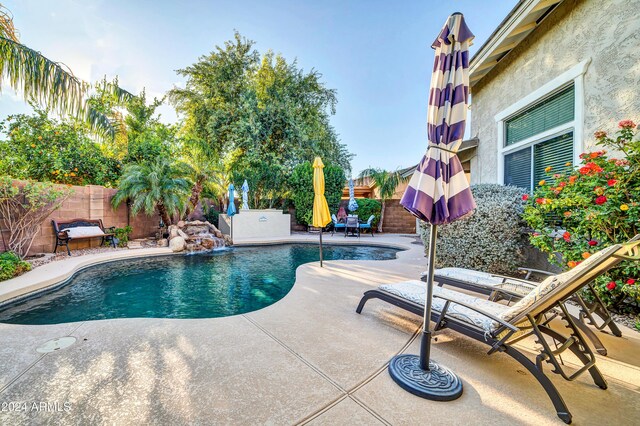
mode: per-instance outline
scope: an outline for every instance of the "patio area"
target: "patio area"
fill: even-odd
[[[391,380],[385,366],[391,357],[399,352],[418,353],[417,333],[422,319],[379,301],[370,301],[360,316],[354,311],[363,292],[385,283],[417,278],[426,266],[422,245],[412,244],[414,238],[396,235],[363,236],[359,239],[325,235],[326,243],[381,244],[404,247],[397,259],[386,261],[325,261],[324,269],[316,262],[298,267],[296,283],[287,297],[262,310],[226,318],[190,320],[152,319],[120,319],[42,326],[0,325],[0,403],[26,403],[27,410],[0,412],[0,422],[8,424],[350,424],[561,424],[544,390],[523,367],[504,354],[486,355],[487,347],[448,330],[438,334],[431,356],[459,374],[465,386],[462,398],[452,402],[425,401],[404,391]],[[609,383],[609,390],[600,390],[585,375],[570,383],[549,373],[573,414],[575,424],[629,424],[640,417],[639,397],[640,369],[640,334],[623,327],[623,338],[598,333],[609,352],[609,357],[598,356],[598,365]],[[70,347],[46,354],[35,352],[45,341],[62,336],[73,336],[78,340]],[[57,404],[58,409],[32,410],[32,403]],[[318,240],[316,235],[293,235],[288,241]],[[519,344],[533,358],[533,341]],[[79,262],[80,257],[56,263]],[[564,357],[565,364],[573,365],[571,358]]]

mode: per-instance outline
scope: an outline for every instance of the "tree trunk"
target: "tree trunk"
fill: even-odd
[[[165,207],[162,203],[158,203],[157,206],[158,212],[166,226],[172,225],[172,221]]]
[[[191,195],[184,214],[184,219],[187,219],[190,214],[195,210],[200,199],[200,196],[203,189],[203,183],[204,179],[198,179],[195,183],[192,189]]]
[[[377,231],[378,233],[382,233],[383,223],[385,210],[386,200],[382,200],[382,204],[381,211],[380,220],[378,225],[378,229]]]

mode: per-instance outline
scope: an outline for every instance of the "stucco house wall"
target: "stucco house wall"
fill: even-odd
[[[636,12],[640,9],[640,0],[566,0],[553,11],[538,28],[507,55],[482,79],[472,86],[472,106],[471,134],[480,138],[477,153],[471,164],[471,183],[499,183],[498,126],[495,116],[582,62],[590,60],[582,77],[582,94],[576,89],[576,100],[582,98],[583,105],[581,137],[576,146],[577,154],[594,146],[593,134],[596,130],[615,131],[618,120],[625,119],[640,121],[640,21]]]

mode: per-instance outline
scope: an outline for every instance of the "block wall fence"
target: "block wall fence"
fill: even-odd
[[[104,226],[109,227],[113,226],[122,227],[128,225],[133,228],[132,238],[139,238],[153,236],[158,229],[159,217],[156,213],[152,217],[140,212],[136,217],[129,213],[128,208],[124,202],[116,209],[111,208],[111,200],[118,190],[95,185],[73,186],[73,194],[55,211],[43,222],[41,228],[32,245],[29,254],[50,253],[54,251],[55,237],[51,220],[54,219],[62,221],[76,219],[102,219]],[[70,244],[71,250],[81,248],[98,247],[101,239],[81,240]],[[6,250],[2,239],[0,239],[0,251]],[[9,232],[3,228],[1,231],[6,239]]]

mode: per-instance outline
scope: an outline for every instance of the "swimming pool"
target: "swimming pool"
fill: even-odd
[[[294,285],[296,268],[302,264],[319,260],[317,245],[301,244],[243,247],[205,253],[124,260],[92,266],[75,274],[65,285],[56,290],[10,306],[0,312],[0,322],[19,324],[53,324],[69,322],[116,318],[215,318],[245,313],[263,308],[283,298]],[[324,260],[380,260],[395,259],[398,249],[358,245],[354,246],[324,246]]]

